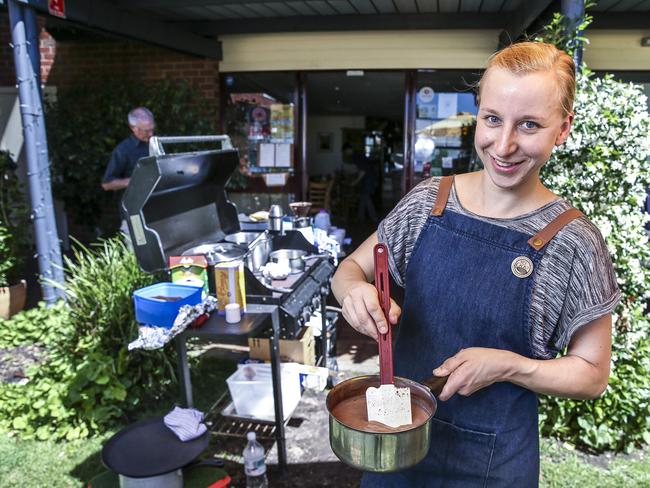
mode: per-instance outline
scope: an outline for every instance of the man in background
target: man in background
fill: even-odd
[[[374,223],[378,221],[375,207],[372,199],[378,185],[379,177],[378,170],[376,162],[366,157],[363,151],[355,151],[350,143],[347,142],[342,145],[343,158],[344,162],[355,165],[358,171],[356,179],[349,184],[353,186],[359,186],[359,206],[357,212],[357,220],[360,222],[364,221],[367,216],[370,221]]]
[[[113,151],[102,180],[102,188],[107,191],[119,191],[125,189],[128,185],[137,161],[141,158],[149,155],[148,144],[150,139],[154,132],[155,124],[154,117],[150,110],[144,107],[137,107],[130,111],[128,115],[128,124],[132,134],[119,143]]]

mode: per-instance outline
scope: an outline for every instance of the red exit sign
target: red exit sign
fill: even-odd
[[[66,17],[65,12],[65,7],[64,0],[48,0],[48,9],[50,14],[57,17],[64,18]]]

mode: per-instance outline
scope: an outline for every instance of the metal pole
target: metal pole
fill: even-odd
[[[37,121],[39,111],[35,105],[34,100],[39,100],[37,88],[28,52],[26,34],[24,7],[15,0],[9,0],[8,5],[12,37],[14,60],[16,71],[27,163],[27,174],[38,261],[41,277],[53,280],[52,264],[51,260],[52,254],[51,249],[54,244],[58,246],[58,242],[48,242],[48,228],[47,216],[44,210],[45,200],[43,193],[43,188],[40,178],[41,174],[39,165],[38,146],[39,148]],[[57,294],[53,286],[43,279],[41,283],[43,299],[48,303],[54,303],[57,298]]]
[[[584,17],[585,11],[584,0],[561,0],[561,13],[568,21],[567,29],[575,30]],[[575,45],[573,46],[574,50],[573,56],[576,70],[578,72],[582,63],[583,48],[582,43],[583,42],[577,41]],[[583,31],[578,31],[575,35],[581,35]],[[574,33],[566,33],[572,36]]]
[[[50,256],[51,270],[55,281],[63,283],[64,279],[60,243],[57,228],[55,211],[51,187],[51,176],[45,122],[44,117],[40,70],[39,31],[35,13],[32,8],[24,6],[24,17],[26,29],[27,45],[36,87],[32,92],[35,97],[33,101],[33,106],[36,111],[36,116],[34,120],[37,132],[37,150],[39,162],[41,187],[44,200],[44,214],[48,226],[47,235],[47,240],[50,245]],[[60,297],[64,298],[66,293],[61,289],[55,287],[55,293]]]

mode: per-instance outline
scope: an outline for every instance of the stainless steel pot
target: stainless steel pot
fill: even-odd
[[[282,249],[280,250],[274,251],[269,254],[270,261],[277,263],[281,265],[285,265],[290,268],[292,273],[305,271],[305,259],[308,254],[306,251],[295,249]]]
[[[265,265],[268,261],[272,245],[271,236],[266,232],[261,233],[257,232],[238,232],[238,233],[227,235],[225,238],[226,241],[247,248],[246,259],[246,265],[252,272],[257,272],[261,266]]]
[[[208,265],[212,266],[221,262],[242,259],[246,252],[245,248],[233,243],[212,243],[208,244],[202,244],[188,249],[181,254],[185,256],[198,255],[205,255]]]
[[[214,266],[220,263],[235,261],[244,259],[247,252],[245,248],[233,243],[227,242],[218,242],[220,243],[202,244],[188,249],[181,254],[185,256],[196,255],[204,255],[208,264],[208,287],[211,294],[216,295],[215,272]]]
[[[384,433],[366,432],[346,425],[333,415],[334,408],[344,400],[365,394],[368,387],[378,387],[380,383],[378,374],[352,378],[336,385],[328,394],[326,404],[329,414],[329,428],[330,444],[333,451],[341,461],[356,468],[373,472],[394,472],[414,466],[422,460],[428,452],[430,440],[430,422],[437,409],[436,399],[432,391],[439,392],[447,378],[432,378],[423,384],[400,377],[394,377],[395,387],[409,387],[411,391],[411,398],[428,414],[427,421],[406,431]]]

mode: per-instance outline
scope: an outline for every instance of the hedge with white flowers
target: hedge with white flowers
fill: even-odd
[[[565,197],[586,214],[600,229],[608,245],[622,294],[622,300],[615,312],[612,364],[612,373],[607,391],[600,399],[586,402],[544,397],[540,411],[541,432],[592,450],[628,450],[637,445],[650,442],[650,322],[643,312],[650,295],[650,248],[644,224],[649,218],[643,211],[647,188],[650,184],[650,117],[648,113],[646,97],[640,86],[615,80],[610,74],[600,79],[586,69],[578,76],[574,121],[570,137],[564,145],[557,148],[542,172],[542,179],[553,191]]]

